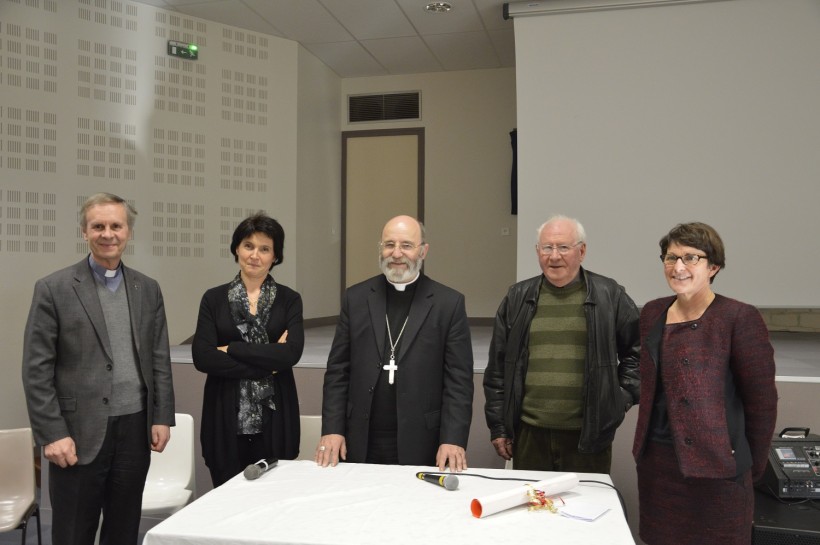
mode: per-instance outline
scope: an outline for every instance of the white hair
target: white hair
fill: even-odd
[[[577,219],[559,214],[551,216],[537,229],[536,237],[536,243],[540,240],[541,234],[545,227],[554,222],[559,221],[568,221],[574,223],[576,234],[576,238],[575,242],[586,242],[586,234],[583,226]]]

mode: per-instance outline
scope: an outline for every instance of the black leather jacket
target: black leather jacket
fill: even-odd
[[[627,410],[639,401],[640,386],[639,365],[639,314],[635,304],[622,287],[613,280],[581,268],[580,272],[586,283],[587,295],[584,305],[587,327],[588,342],[583,390],[584,410],[579,451],[584,454],[599,452],[611,444]],[[496,315],[487,368],[484,375],[485,415],[492,439],[503,437],[514,439],[519,425],[529,356],[528,345],[530,325],[536,311],[543,274],[517,283],[511,287],[500,305]]]

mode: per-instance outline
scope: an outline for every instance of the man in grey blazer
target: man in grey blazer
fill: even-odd
[[[381,274],[349,288],[345,294],[324,380],[321,440],[315,454],[315,461],[322,466],[336,465],[340,459],[352,462],[436,466],[457,471],[467,468],[466,449],[472,414],[473,382],[473,354],[463,295],[425,276],[420,269],[429,249],[421,222],[407,216],[398,216],[385,224],[380,245]]]
[[[174,400],[164,302],[157,282],[120,262],[132,231],[137,212],[119,196],[102,193],[91,196],[81,208],[80,223],[84,239],[88,241],[91,254],[79,262],[37,281],[25,331],[22,372],[29,415],[34,436],[49,461],[49,488],[53,510],[52,537],[53,544],[92,545],[102,511],[101,543],[137,543],[143,490],[152,450],[162,452],[170,437],[170,426],[174,425]]]

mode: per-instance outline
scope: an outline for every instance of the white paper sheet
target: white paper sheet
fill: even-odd
[[[607,507],[590,503],[577,501],[573,501],[563,507],[559,510],[560,514],[569,518],[590,522],[599,518],[610,509]]]

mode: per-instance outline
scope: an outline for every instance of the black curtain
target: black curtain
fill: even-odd
[[[511,203],[511,215],[517,215],[517,201],[518,203],[517,194],[517,129],[513,129],[510,133],[510,139],[512,150],[512,165],[510,189]]]

